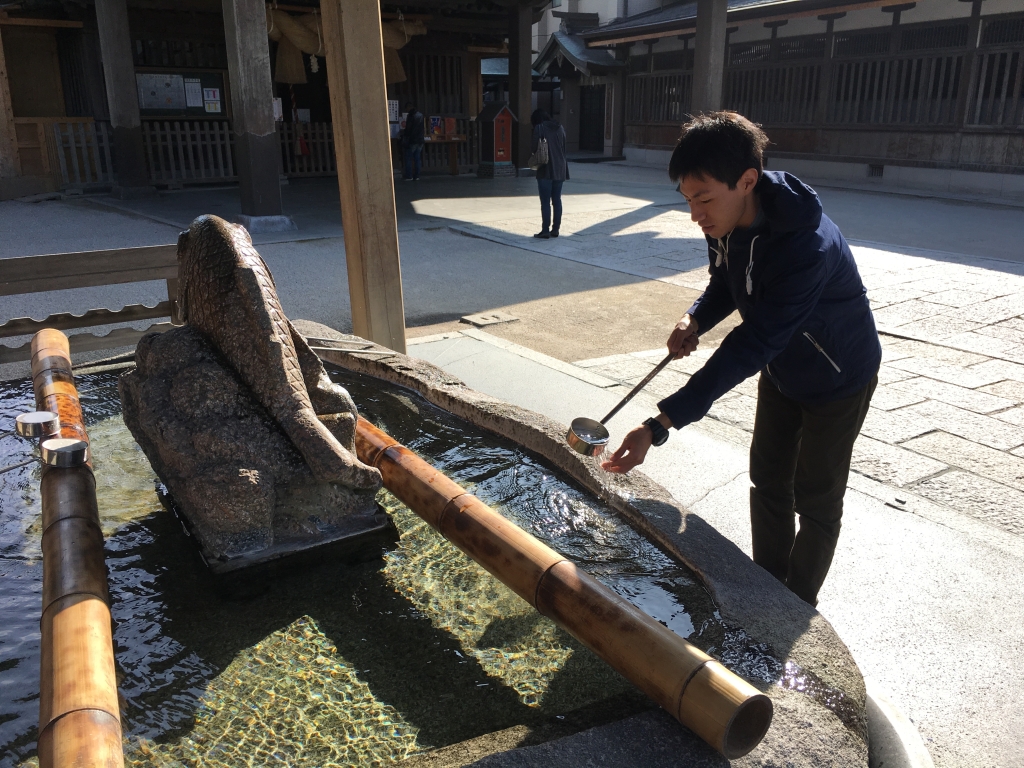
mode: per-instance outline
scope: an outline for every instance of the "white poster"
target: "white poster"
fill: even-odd
[[[185,77],[184,82],[186,105],[187,108],[203,108],[203,96],[201,82],[199,78],[189,78]]]
[[[389,121],[393,122],[398,121],[399,117],[399,100],[388,100],[388,105]]]
[[[181,75],[137,73],[136,77],[139,94],[139,104],[141,109],[174,110],[184,110],[187,106],[184,80]]]
[[[221,93],[219,88],[203,88],[203,100],[206,113],[221,113]]]

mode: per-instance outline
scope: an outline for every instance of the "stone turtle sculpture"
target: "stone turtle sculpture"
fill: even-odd
[[[331,381],[319,359],[284,315],[269,269],[254,248],[246,230],[213,216],[202,216],[179,237],[179,298],[185,325],[163,333],[144,336],[135,351],[135,368],[119,381],[124,420],[196,536],[204,556],[214,570],[227,570],[321,544],[385,529],[389,523],[374,500],[381,483],[380,471],[359,462],[355,455],[356,406],[345,389]]]

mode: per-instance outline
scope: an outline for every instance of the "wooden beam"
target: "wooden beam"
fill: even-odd
[[[691,112],[695,114],[721,110],[723,90],[727,35],[727,0],[697,0],[697,26],[696,30]]]
[[[729,11],[727,20],[729,24],[741,26],[766,22],[818,16],[825,10],[831,13],[877,8],[891,4],[891,0],[867,0],[828,8],[816,7],[801,11],[779,12],[780,6],[793,5],[792,0],[784,0],[780,2]],[[620,37],[598,40],[586,40],[586,46],[592,48],[603,48],[625,43],[641,42],[647,40],[694,32],[696,25],[696,19],[679,20],[678,25],[660,27],[647,33],[636,33]]]
[[[100,336],[89,333],[80,333],[69,336],[70,348],[71,353],[76,354],[82,352],[95,351],[128,346],[134,347],[142,337],[150,333],[159,332],[165,332],[175,327],[170,323],[156,323],[143,330],[136,330],[130,327],[118,328],[111,331],[107,334]],[[0,344],[0,364],[27,361],[32,359],[31,341],[20,346],[12,348]]]
[[[117,197],[130,197],[154,191],[150,183],[143,140],[136,78],[126,0],[96,0],[95,8],[103,69],[113,140],[113,163],[116,181],[114,192]]]
[[[379,0],[321,0],[321,5],[333,123],[353,329],[353,333],[404,354],[406,349],[404,309],[385,80]]]
[[[0,260],[0,296],[21,294],[75,288],[177,278],[177,247],[173,244],[167,245],[8,258]]]
[[[0,326],[0,339],[26,335],[32,335],[47,328],[62,330],[92,327],[102,325],[168,317],[172,317],[176,306],[170,301],[164,301],[151,308],[140,304],[126,306],[120,310],[92,309],[80,315],[69,313],[58,313],[50,315],[43,320],[35,320],[31,318],[15,318]]]
[[[20,159],[10,91],[2,38],[0,35],[0,178],[7,178],[16,177],[21,175]]]
[[[532,127],[530,122],[532,106],[532,9],[528,6],[521,6],[510,9],[508,21],[508,37],[509,107],[514,114],[518,122],[513,128],[512,151],[513,161],[517,169],[527,166],[532,147]]]
[[[271,77],[270,52],[266,28],[266,8],[260,0],[222,0],[223,12],[234,139],[235,168],[238,176],[241,211],[244,217],[283,216],[283,205],[280,187],[281,151],[273,114],[274,87]]]
[[[22,17],[0,17],[0,25],[13,26],[28,26],[58,28],[83,28],[84,23],[81,21]]]

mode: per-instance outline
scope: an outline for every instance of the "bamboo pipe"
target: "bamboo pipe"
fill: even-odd
[[[44,466],[41,484],[42,510],[43,594],[41,638],[40,730],[38,740],[39,767],[116,768],[123,767],[122,741],[113,653],[112,627],[102,533],[99,522],[95,484],[91,465],[67,468]],[[47,329],[37,333],[32,342],[32,372],[37,408],[59,413],[62,437],[88,442],[77,391],[74,384],[67,337],[58,331]]]
[[[385,487],[460,549],[542,613],[578,639],[729,760],[741,757],[755,748],[769,728],[774,710],[770,699],[703,652],[577,568],[572,563],[493,510],[369,422],[358,419],[355,445],[359,459],[380,469]]]

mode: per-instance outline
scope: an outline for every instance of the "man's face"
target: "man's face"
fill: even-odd
[[[722,238],[738,226],[743,218],[749,214],[753,203],[752,194],[759,175],[755,169],[748,169],[738,181],[735,188],[730,189],[727,184],[709,177],[688,176],[679,181],[679,191],[687,201],[691,210],[691,219],[701,227],[704,234],[717,238]],[[753,209],[756,215],[756,205]]]

